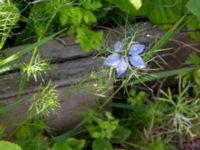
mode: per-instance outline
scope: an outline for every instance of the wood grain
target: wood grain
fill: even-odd
[[[39,52],[42,59],[47,59],[51,64],[51,68],[44,77],[45,83],[51,80],[53,84],[57,86],[57,88],[61,95],[72,89],[72,86],[77,84],[82,79],[88,75],[94,70],[98,70],[98,68],[102,66],[102,61],[100,58],[94,59],[95,51],[86,54],[82,52],[80,47],[75,41],[73,37],[65,38],[61,39],[57,37],[57,38],[40,47]],[[73,91],[62,97],[60,101],[62,107],[57,116],[52,115],[46,118],[49,125],[56,128],[59,131],[63,131],[72,127],[81,120],[81,111],[88,106],[94,105],[97,98],[90,92],[81,92]],[[187,34],[188,33],[182,31],[169,41],[165,48],[170,48],[170,50],[157,54],[155,60],[148,64],[149,69],[156,68],[160,70],[168,70],[178,68],[184,66],[186,60],[191,52],[195,51],[199,52],[200,45],[192,40]],[[144,23],[129,27],[127,31],[123,28],[105,30],[104,45],[113,48],[114,41],[121,40],[124,36],[125,31],[128,35],[132,35],[136,31],[141,29],[141,33],[136,38],[137,41],[146,45],[147,49],[163,35],[166,31],[159,29],[155,26],[149,23]],[[0,104],[6,104],[15,102],[19,88],[19,84],[23,73],[17,69],[0,76]],[[10,126],[16,126],[24,118],[30,104],[26,104],[18,107],[14,110],[9,112],[3,116],[1,116],[0,123],[6,124],[10,124]],[[37,91],[41,81],[40,78],[36,83],[33,78],[28,81],[22,97],[29,100],[33,93]],[[7,57],[26,47],[28,45],[24,45],[4,50],[3,53],[6,58]],[[31,56],[31,52],[17,61],[20,63],[25,63],[29,62]],[[175,83],[170,79],[172,81],[166,80],[166,85],[168,86]]]

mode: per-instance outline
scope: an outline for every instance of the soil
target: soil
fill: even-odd
[[[177,145],[177,148],[175,149],[180,150],[200,150],[200,138],[196,138],[198,139],[194,139],[193,141],[189,142],[183,142],[183,145]]]

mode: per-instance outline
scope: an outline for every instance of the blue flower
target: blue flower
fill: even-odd
[[[105,58],[104,65],[108,66],[112,66],[116,68],[116,72],[118,76],[119,76],[125,73],[129,65],[129,60],[130,62],[130,64],[135,67],[140,69],[145,67],[145,64],[143,60],[139,54],[141,54],[144,50],[145,46],[141,44],[133,44],[130,48],[128,52],[128,57],[121,54],[123,49],[123,46],[121,42],[119,41],[117,41],[114,45],[114,50],[113,54],[109,55],[106,59]]]

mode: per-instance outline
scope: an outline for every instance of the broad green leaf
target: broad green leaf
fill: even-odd
[[[22,150],[19,146],[13,143],[6,141],[0,141],[0,150]]]
[[[92,150],[112,150],[112,145],[108,140],[104,139],[95,139],[92,144]]]
[[[74,138],[68,138],[70,139],[66,139],[68,140],[66,141],[73,150],[80,150],[84,148],[85,144],[85,140],[78,140]]]
[[[152,22],[162,28],[167,28],[172,27],[173,24],[178,20],[180,16],[180,12],[177,9],[177,3],[173,0],[155,0],[151,2],[148,2],[148,11],[149,9],[148,17]],[[171,7],[166,7],[169,6]]]
[[[129,0],[129,1],[136,10],[139,10],[142,6],[142,0]]]
[[[64,143],[56,143],[55,145],[54,143],[52,150],[74,150],[71,148],[70,147],[68,144]]]
[[[83,17],[83,13],[81,7],[70,7],[72,8],[68,9],[68,15],[71,19],[72,24],[76,26],[79,26],[81,24]]]
[[[198,18],[199,22],[200,20],[200,0],[189,0],[187,4],[186,5],[187,9],[194,15]]]
[[[67,12],[65,8],[64,10],[60,11],[59,14],[59,20],[62,26],[63,26],[69,23],[69,15],[68,17]]]
[[[122,10],[128,13],[136,15],[136,14],[139,15],[145,15],[146,11],[147,10],[142,8],[145,7],[143,3],[144,0],[110,0],[108,1],[116,5]]]
[[[111,140],[113,143],[122,143],[126,141],[129,137],[131,133],[131,131],[130,130],[123,127],[119,127],[114,131],[113,136]]]
[[[79,27],[77,30],[77,39],[76,41],[80,43],[81,47],[85,53],[86,52],[87,52],[93,48],[97,50],[100,50],[101,46],[101,42],[103,37],[103,33],[101,32],[95,32],[83,27]]]
[[[97,20],[94,14],[90,11],[85,11],[83,12],[84,16],[83,18],[84,22],[84,23],[89,24],[96,23],[97,21]]]
[[[102,0],[83,0],[82,3],[82,5],[85,9],[92,10],[102,7],[102,5],[100,1]]]
[[[85,144],[85,140],[80,140],[73,138],[69,138],[61,142],[59,142],[54,144],[52,150],[82,150],[84,148]]]

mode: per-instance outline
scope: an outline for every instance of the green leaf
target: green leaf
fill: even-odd
[[[83,17],[83,15],[81,7],[70,7],[72,8],[68,9],[68,15],[71,19],[72,24],[76,26],[79,26],[81,24]]]
[[[84,1],[80,1],[82,2],[82,6],[86,9],[92,10],[102,7],[102,5],[100,1],[102,0],[82,0]]]
[[[69,15],[68,17],[67,13],[65,9],[59,12],[59,20],[62,26],[67,25],[65,24],[69,23]]]
[[[104,139],[97,139],[93,141],[92,145],[92,149],[95,150],[112,150],[112,145],[108,140]]]
[[[188,32],[191,37],[195,40],[199,42],[200,42],[200,34],[199,30],[200,26],[200,22],[197,17],[192,15],[193,16],[188,16],[187,23],[186,25],[189,32]]]
[[[175,0],[154,0],[153,2],[149,3],[148,11],[149,9],[148,17],[154,24],[159,25],[159,27],[163,28],[167,28],[172,27],[174,23],[178,20],[181,14],[180,13],[177,9],[177,4],[173,1]],[[166,7],[167,5],[172,7]]]
[[[68,138],[66,142],[70,145],[70,147],[74,150],[80,150],[84,148],[85,144],[85,140],[78,140],[74,138],[69,138],[69,140]]]
[[[98,22],[97,21],[97,20],[94,14],[90,11],[84,11],[84,18],[83,16],[84,23],[89,24]]]
[[[85,140],[80,140],[73,138],[69,138],[64,141],[60,142],[54,144],[52,150],[82,150],[84,148],[85,144]]]
[[[138,14],[143,15],[145,10],[146,9],[142,9],[143,5],[143,0],[110,0],[108,1],[116,5],[122,10],[128,13],[133,14]],[[141,10],[143,11],[140,11]]]
[[[67,143],[56,143],[55,145],[54,143],[52,150],[72,150]]]
[[[129,1],[136,10],[139,10],[142,6],[142,0],[129,0]]]
[[[111,139],[113,143],[122,143],[126,141],[129,137],[131,135],[131,131],[130,130],[123,127],[119,127],[114,131],[113,135],[112,139]]]
[[[19,146],[13,143],[6,141],[0,141],[0,150],[22,150]]]
[[[189,0],[187,4],[186,5],[187,9],[194,15],[197,17],[200,22],[200,10],[199,12],[200,8],[200,1],[198,0]]]
[[[194,65],[200,65],[200,56],[196,53],[193,52],[193,53],[189,55],[187,62],[186,60],[187,64]]]
[[[95,32],[88,29],[86,28],[81,27],[77,28],[77,39],[76,41],[80,43],[81,47],[85,53],[86,52],[87,52],[93,48],[97,50],[100,50],[101,46],[101,42],[103,37],[103,33],[101,32]]]

